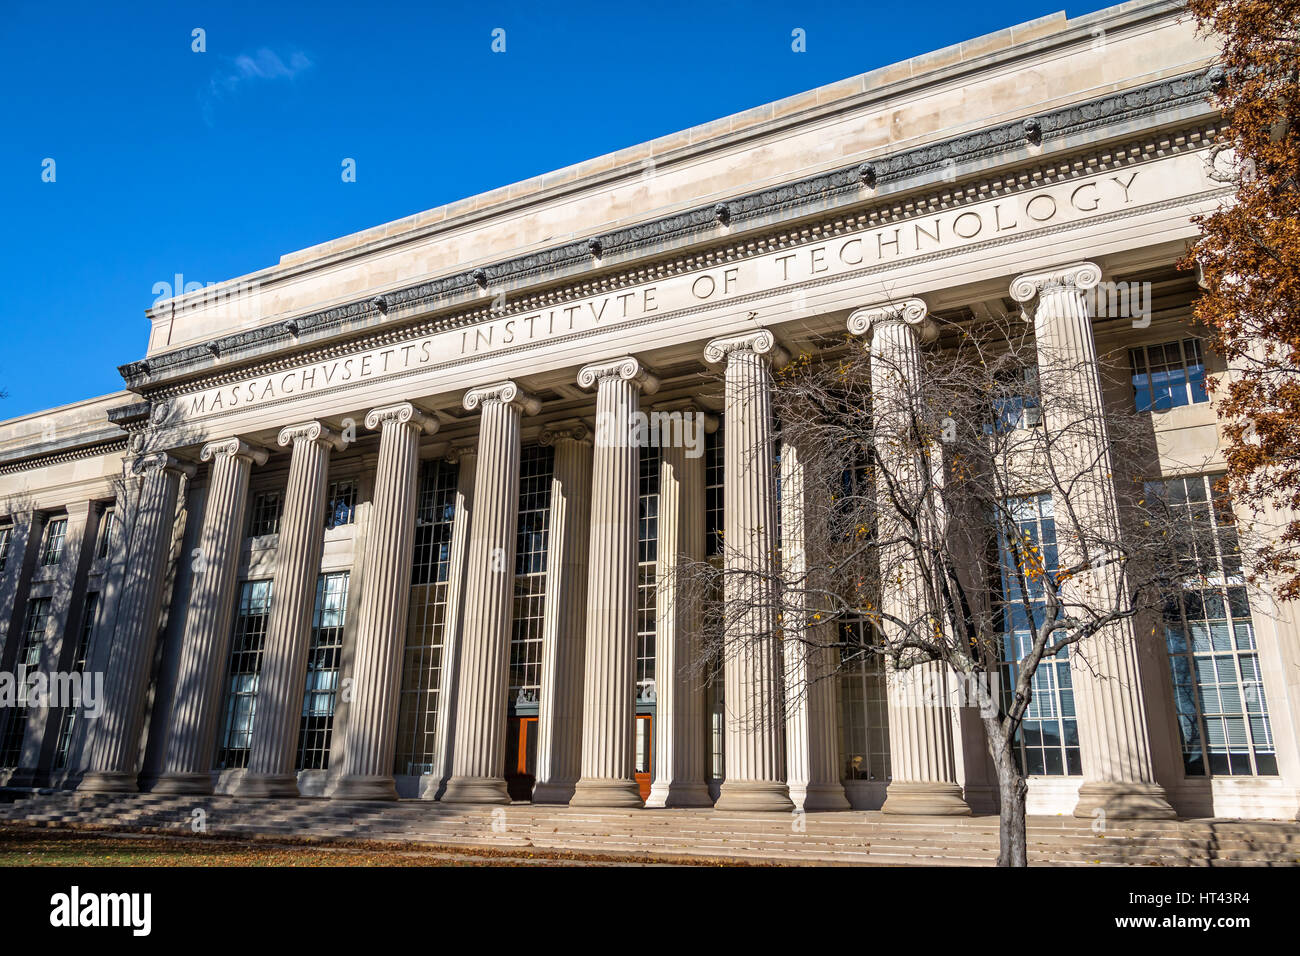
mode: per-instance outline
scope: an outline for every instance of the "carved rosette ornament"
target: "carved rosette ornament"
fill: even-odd
[[[435,434],[439,426],[437,419],[415,408],[411,403],[404,402],[388,406],[378,407],[369,411],[365,418],[366,428],[373,430],[379,429],[386,424],[393,423],[409,425],[429,435]]]
[[[761,357],[766,356],[774,367],[780,368],[788,362],[789,354],[777,342],[773,333],[767,329],[761,329],[757,331],[713,339],[707,343],[704,350],[704,358],[711,364],[723,363],[733,352],[751,352]]]
[[[508,380],[490,385],[473,388],[467,391],[463,398],[463,407],[468,411],[474,411],[489,403],[499,403],[511,406],[524,414],[535,415],[541,411],[541,402],[534,396],[524,391],[516,382]]]
[[[1034,273],[1027,273],[1017,277],[1010,285],[1010,296],[1028,309],[1035,300],[1046,293],[1059,290],[1069,290],[1084,292],[1096,287],[1100,282],[1102,274],[1100,267],[1091,262],[1083,261],[1055,269]]]
[[[251,445],[236,437],[206,443],[200,451],[200,457],[203,462],[213,461],[217,456],[246,459],[252,464],[263,465],[267,461],[268,453],[265,449]]]
[[[630,382],[646,394],[654,394],[659,388],[659,379],[635,358],[628,356],[613,360],[589,364],[580,370],[577,377],[578,384],[585,388],[595,387],[602,379],[615,378]]]
[[[311,421],[287,426],[280,430],[277,441],[280,447],[288,447],[298,440],[318,442],[337,451],[342,451],[346,444],[340,435],[331,430],[318,421]]]
[[[928,306],[921,298],[912,297],[865,306],[851,313],[848,322],[848,329],[852,334],[870,337],[877,326],[883,323],[901,323],[912,330],[921,342],[933,342],[938,336],[937,324],[929,317]]]

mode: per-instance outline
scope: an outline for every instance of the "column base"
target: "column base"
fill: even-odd
[[[154,793],[173,794],[212,795],[214,788],[212,773],[185,772],[183,773],[166,773],[155,783],[150,792]]]
[[[790,798],[788,785],[781,781],[729,781],[722,782],[718,799],[714,805],[717,810],[754,812],[792,812],[795,806]]]
[[[534,786],[531,799],[534,804],[553,804],[564,805],[569,803],[575,793],[575,781],[559,781],[537,782]]]
[[[507,784],[503,778],[453,776],[448,781],[440,802],[445,803],[470,804],[508,804],[512,802],[507,789]]]
[[[802,788],[792,786],[790,795],[793,803],[804,812],[851,810],[851,805],[841,784],[834,784],[810,784]]]
[[[77,787],[78,791],[110,793],[132,793],[139,792],[138,779],[137,774],[133,773],[106,771],[92,771],[85,774]]]
[[[300,797],[296,774],[259,774],[245,773],[234,789],[233,795],[239,797],[273,798],[278,797]]]
[[[946,816],[960,816],[971,815],[971,809],[964,799],[961,787],[954,783],[892,781],[887,788],[885,801],[881,809],[884,813],[904,815]]]
[[[10,776],[5,786],[12,788],[37,788],[43,785],[41,780],[42,774],[34,768],[17,768]]]
[[[714,803],[706,784],[702,783],[685,783],[653,784],[650,793],[645,802],[646,808],[675,808],[712,807]]]
[[[394,779],[390,776],[345,775],[340,777],[331,798],[337,800],[377,800],[394,801],[398,799]]]
[[[1164,789],[1157,784],[1137,783],[1085,782],[1079,789],[1078,801],[1073,812],[1074,817],[1091,818],[1101,815],[1110,820],[1173,819],[1178,815],[1169,803]]]
[[[573,807],[640,808],[644,806],[640,793],[639,786],[635,780],[624,780],[608,778],[583,778],[578,781],[569,805]]]

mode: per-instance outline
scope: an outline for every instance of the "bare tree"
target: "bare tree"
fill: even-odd
[[[838,679],[838,673],[873,658],[883,663],[891,698],[907,707],[953,702],[978,709],[1000,794],[1000,866],[1026,865],[1026,769],[1021,765],[1018,737],[1051,664],[1087,669],[1113,645],[1133,647],[1135,633],[1154,640],[1161,613],[1214,572],[1202,559],[1211,522],[1165,501],[1149,417],[1103,405],[1097,363],[1034,337],[1033,326],[1014,314],[977,323],[910,325],[902,303],[895,318],[871,331],[870,339],[847,336],[790,362],[775,377],[773,408],[781,433],[780,465],[755,460],[751,466],[781,468],[782,551],[776,560],[752,560],[755,549],[724,540],[722,561],[687,564],[678,572],[680,593],[705,604],[712,637],[704,641],[704,667],[715,671],[755,642],[779,641],[787,658],[820,662],[801,671],[806,681]],[[775,621],[773,633],[758,633],[755,621]],[[808,688],[786,685],[787,704]],[[936,340],[922,350],[912,336]]]

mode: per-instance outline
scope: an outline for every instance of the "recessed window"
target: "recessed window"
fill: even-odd
[[[1017,553],[1029,549],[1040,555],[1045,576],[1058,570],[1058,556],[1052,494],[1038,494],[1007,501],[1021,543],[1015,547],[999,532],[1000,572],[997,609],[1003,639],[1002,690],[1009,708],[1021,663],[1031,651],[1035,637],[1046,618],[1046,592],[1042,577],[1027,579],[1027,589],[1021,586],[1021,576],[1017,571]],[[1032,700],[1024,714],[1017,741],[1020,764],[1025,775],[1078,775],[1082,773],[1080,745],[1068,650],[1064,647],[1052,657],[1043,657],[1032,677]]]
[[[1011,430],[1036,427],[1042,424],[1037,366],[1021,366],[995,376],[995,389],[991,399],[989,419],[984,428],[984,434],[1000,433]]]
[[[320,574],[318,580],[309,651],[298,748],[297,770],[328,770],[347,604],[349,572]]]
[[[433,771],[436,757],[444,644],[446,638],[448,582],[450,567],[450,544],[454,526],[459,465],[444,461],[430,461],[422,464],[416,512],[411,587],[404,650],[395,761],[396,774],[419,776]]]
[[[724,513],[724,474],[725,444],[723,424],[713,434],[705,434],[705,498],[706,554],[709,558],[720,557],[723,553]]]
[[[278,534],[283,502],[281,492],[265,492],[254,496],[251,510],[248,536],[257,537],[265,535]]]
[[[12,535],[12,526],[0,527],[0,574],[4,571],[7,565]]]
[[[28,602],[21,641],[18,645],[13,674],[15,686],[25,686],[30,675],[39,668],[41,655],[47,634],[47,626],[50,614],[51,599],[46,597],[32,599]],[[14,705],[0,710],[0,727],[4,728],[0,735],[0,768],[16,768],[21,761],[24,737],[28,722],[28,706],[25,691],[18,698]]]
[[[889,730],[887,697],[882,656],[873,648],[874,632],[869,622],[859,618],[841,622],[840,631],[842,645],[839,678],[841,719],[840,730],[841,775],[844,780],[885,781],[890,780]]]
[[[1222,475],[1211,474],[1176,478],[1146,485],[1147,494],[1162,499],[1170,512],[1170,527],[1176,529],[1177,558],[1196,582],[1168,602],[1164,614],[1164,632],[1170,662],[1176,712],[1186,774],[1193,776],[1277,775],[1277,761],[1236,528],[1229,497],[1215,487]]]
[[[109,507],[102,514],[97,534],[95,553],[95,559],[102,559],[108,556],[116,528],[116,515],[115,508]]]
[[[64,549],[67,526],[67,518],[58,518],[49,520],[45,530],[41,559],[41,565],[45,567],[54,566],[60,563]]]
[[[636,680],[638,701],[653,702],[657,696],[655,677],[657,614],[657,551],[660,473],[660,450],[655,447],[642,447],[639,458],[638,579]],[[640,733],[643,721],[637,724]]]
[[[1205,369],[1201,342],[1194,337],[1181,340],[1129,349],[1136,409],[1140,411],[1162,410],[1209,401],[1205,380]]]
[[[99,606],[99,592],[92,591],[86,595],[77,646],[71,672],[80,676],[84,673]],[[59,770],[66,769],[68,763],[77,715],[77,706],[67,706],[63,710],[59,732],[54,767]]]
[[[326,520],[325,526],[327,530],[346,525],[352,524],[354,520],[356,496],[356,480],[349,479],[332,482],[327,495]]]
[[[518,710],[535,708],[540,701],[542,648],[548,556],[550,503],[554,460],[554,448],[530,445],[524,448],[521,461],[520,500],[517,530],[515,581],[509,669],[509,700]]]
[[[217,765],[222,768],[247,768],[251,743],[263,650],[272,597],[272,583],[269,579],[242,583],[234,625],[230,652],[223,728],[217,758]]]

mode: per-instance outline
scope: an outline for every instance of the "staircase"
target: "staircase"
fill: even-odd
[[[24,822],[29,825],[215,836],[240,839],[303,841],[353,841],[469,847],[520,847],[594,853],[779,863],[881,865],[993,865],[998,853],[998,829],[996,817],[945,818],[895,817],[876,812],[854,811],[795,815],[779,813],[729,813],[711,809],[597,810],[517,803],[507,807],[455,806],[426,801],[346,802],[312,798],[264,799],[137,794],[86,794],[70,792],[0,791],[0,822]],[[1115,825],[1096,833],[1089,821],[1063,817],[1030,817],[1027,832],[1030,864],[1198,866],[1300,864],[1300,823],[1215,820],[1155,821]]]

